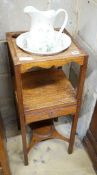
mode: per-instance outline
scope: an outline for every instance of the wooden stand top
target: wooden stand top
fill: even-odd
[[[71,62],[75,62],[79,64],[79,65],[83,65],[85,55],[86,56],[87,56],[86,52],[79,47],[74,41],[72,37],[70,36],[72,40],[71,46],[66,50],[58,54],[47,56],[43,56],[32,54],[30,54],[26,52],[19,48],[16,44],[16,39],[19,35],[24,32],[10,32],[6,34],[9,48],[10,50],[11,55],[14,66],[20,65],[23,71],[25,63],[28,68],[30,63],[31,67],[35,67],[37,66],[45,68],[47,67],[48,68],[52,66],[63,66],[63,65]],[[25,60],[25,58],[28,58],[28,60]],[[65,33],[67,33],[66,30]]]

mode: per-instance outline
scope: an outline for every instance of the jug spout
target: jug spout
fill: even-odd
[[[28,6],[24,8],[24,13],[28,13],[30,16],[33,12],[37,12],[38,10],[32,6]]]

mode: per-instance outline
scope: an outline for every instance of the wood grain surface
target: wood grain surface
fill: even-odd
[[[27,123],[28,123],[30,115],[32,119],[30,120],[35,121],[42,120],[46,118],[54,118],[63,114],[65,114],[65,107],[67,108],[71,106],[72,106],[72,110],[71,108],[70,113],[74,113],[76,109],[76,94],[74,89],[69,81],[66,77],[62,70],[58,70],[58,69],[53,68],[51,69],[46,70],[44,69],[42,70],[29,72],[22,75],[22,86],[23,102],[25,115]],[[41,114],[42,112],[42,116]],[[36,118],[35,116],[36,114]]]

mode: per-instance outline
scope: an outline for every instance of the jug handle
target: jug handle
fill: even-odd
[[[60,14],[62,11],[65,15],[65,19],[62,26],[61,25],[61,30],[60,28],[59,33],[62,33],[65,28],[68,21],[68,15],[67,11],[63,9],[59,9],[58,11],[57,9],[56,16]]]

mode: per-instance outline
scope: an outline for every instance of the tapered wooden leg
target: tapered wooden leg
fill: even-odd
[[[74,144],[76,131],[78,118],[77,113],[73,118],[72,126],[71,130],[70,139],[68,150],[68,152],[70,155],[73,151],[73,148]]]
[[[71,154],[73,152],[73,148],[75,137],[77,125],[79,112],[80,111],[81,103],[82,96],[84,83],[86,75],[87,64],[88,60],[88,56],[85,56],[84,59],[84,63],[81,67],[80,65],[80,71],[78,84],[77,93],[77,107],[75,117],[74,115],[73,120],[72,127],[70,137],[70,141],[68,149],[68,153]]]
[[[27,165],[28,165],[28,152],[27,147],[26,134],[26,125],[25,127],[22,123],[21,125],[21,129],[22,139],[23,146],[24,160],[24,164]]]
[[[20,70],[20,66],[17,65],[15,68],[15,72],[16,84],[17,94],[18,104],[17,102],[18,106],[18,109],[20,121],[21,132],[22,136],[23,149],[24,157],[24,164],[27,165],[28,165],[28,157],[27,153],[28,153],[27,149],[26,134],[26,125],[24,111],[23,101],[22,90],[22,83]]]

